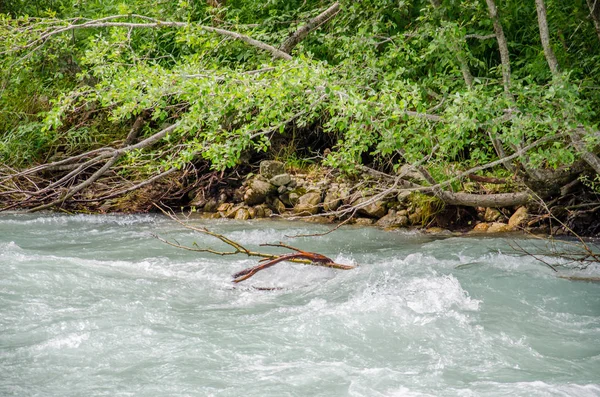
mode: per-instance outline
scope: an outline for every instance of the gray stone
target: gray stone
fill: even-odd
[[[286,173],[282,173],[284,174],[279,174],[274,176],[270,179],[270,183],[274,185],[275,186],[279,187],[288,185],[291,181],[291,176]]]
[[[283,202],[277,198],[272,199],[268,202],[269,206],[273,211],[274,212],[278,214],[283,214],[285,211],[285,206]]]
[[[411,191],[403,190],[398,193],[397,199],[400,204],[404,204],[408,203],[409,199],[409,198],[412,193]]]
[[[353,222],[357,225],[364,226],[369,226],[374,224],[375,222],[375,220],[370,218],[358,218]]]
[[[216,212],[218,205],[219,205],[216,199],[212,198],[211,200],[210,198],[204,206],[204,211],[207,212]]]
[[[250,184],[250,188],[245,192],[244,197],[244,202],[248,205],[252,206],[253,205],[261,204],[265,202],[267,197],[270,193],[274,191],[273,186],[268,182],[263,181],[259,179],[254,179]]]
[[[321,202],[321,192],[309,192],[299,197],[298,202],[294,207],[294,213],[304,215],[313,215],[319,212],[319,205]]]
[[[414,167],[410,164],[403,164],[398,171],[398,175],[402,175],[402,178],[407,180],[411,180],[417,182],[425,182],[425,180],[421,173]]]
[[[342,200],[338,191],[328,191],[326,195],[324,200],[323,205],[324,210],[328,212],[337,210],[341,205],[342,204]]]
[[[376,225],[385,228],[406,227],[408,224],[408,217],[405,215],[399,215],[397,211],[390,210],[387,215],[379,219],[376,223]]]
[[[260,163],[260,174],[266,178],[269,179],[277,175],[284,174],[285,172],[285,168],[283,163],[278,161],[269,160],[265,160]]]
[[[295,206],[298,203],[300,195],[294,192],[290,192],[292,193],[289,193],[288,198],[290,202],[291,206]]]
[[[285,186],[279,186],[277,190],[278,194],[283,194],[287,192],[287,187]]]
[[[380,218],[384,216],[387,212],[386,201],[380,199],[375,201],[371,202],[358,210],[358,213],[372,218]],[[352,202],[352,206],[357,206],[372,200],[372,197],[360,197]]]

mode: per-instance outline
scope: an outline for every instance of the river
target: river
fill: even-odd
[[[321,237],[290,238],[286,236],[327,230],[326,226],[297,222],[269,221],[249,222],[191,220],[258,250],[258,244],[283,242],[330,256],[340,263],[360,265],[354,270],[343,271],[283,262],[234,287],[230,275],[256,263],[255,259],[239,256],[217,256],[177,249],[152,238],[152,233],[186,244],[224,248],[217,240],[185,229],[166,217],[155,215],[45,215],[1,214],[0,219],[0,396],[541,396],[600,396],[600,284],[559,279],[553,271],[539,262],[510,248],[511,241],[532,249],[540,242],[520,236],[438,238],[408,231],[388,232],[373,228],[345,227]],[[600,275],[599,266],[590,266],[584,274]],[[253,287],[278,287],[270,292]]]

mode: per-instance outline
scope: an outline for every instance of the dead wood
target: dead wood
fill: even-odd
[[[339,12],[340,8],[339,2],[336,2],[323,12],[310,20],[304,25],[298,29],[285,40],[280,47],[280,50],[285,53],[290,54],[294,47],[304,39],[309,33],[325,23],[335,16]]]
[[[172,212],[154,204],[165,215],[185,228],[199,233],[212,236],[233,248],[229,251],[222,251],[211,248],[204,248],[200,247],[195,243],[191,246],[187,246],[175,241],[170,241],[156,235],[152,235],[159,240],[174,247],[196,252],[204,252],[216,255],[224,256],[244,254],[250,257],[258,257],[263,258],[258,262],[263,262],[256,266],[241,270],[233,275],[233,282],[238,283],[251,277],[260,271],[273,266],[278,263],[286,261],[341,270],[350,270],[355,268],[355,266],[335,263],[332,259],[318,253],[308,252],[299,249],[282,243],[274,244],[269,243],[261,244],[261,246],[265,246],[280,247],[296,251],[295,253],[281,254],[273,254],[250,250],[239,243],[221,234],[213,232],[206,228],[193,226],[188,223],[183,221]]]

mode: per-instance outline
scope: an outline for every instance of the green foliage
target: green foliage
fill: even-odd
[[[583,0],[568,3],[546,0],[552,41],[564,74],[552,79],[541,48],[534,5],[515,1],[498,2],[500,16],[509,44],[512,71],[511,96],[504,94],[498,48],[495,39],[482,40],[465,35],[488,35],[494,30],[484,1],[446,1],[436,10],[425,0],[393,0],[342,1],[342,12],[314,31],[293,50],[293,62],[272,60],[269,54],[247,44],[205,31],[201,25],[211,25],[242,33],[277,47],[289,34],[330,5],[321,1],[228,1],[226,7],[209,7],[205,1],[150,2],[146,0],[127,0],[108,4],[99,0],[82,3],[68,0],[13,3],[0,9],[0,107],[0,155],[5,163],[21,166],[45,160],[54,153],[77,153],[124,137],[136,116],[147,113],[149,120],[144,137],[176,121],[179,127],[152,149],[129,154],[123,164],[150,167],[182,166],[199,158],[208,159],[216,170],[236,166],[243,154],[265,151],[277,135],[293,140],[292,131],[314,125],[336,143],[326,163],[351,173],[357,163],[397,165],[431,156],[432,172],[453,162],[468,167],[498,159],[490,137],[500,139],[506,154],[546,136],[557,137],[520,160],[534,167],[555,168],[570,164],[577,158],[566,133],[582,125],[587,131],[595,131],[599,122],[600,47]],[[68,26],[70,17],[98,18],[122,14],[121,22],[147,23],[136,14],[165,20],[189,22],[186,28],[133,29],[118,27],[72,30],[40,42],[40,49],[22,47],[51,29]],[[458,55],[464,58],[476,80],[470,90],[463,80]],[[300,164],[303,159],[286,154]]]

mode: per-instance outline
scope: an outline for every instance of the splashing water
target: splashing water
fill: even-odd
[[[234,287],[230,275],[257,262],[245,257],[218,257],[175,249],[150,237],[151,232],[184,243],[220,247],[219,242],[193,233],[160,216],[81,216],[4,214],[0,218],[0,395],[5,396],[167,396],[557,396],[600,396],[600,284],[560,280],[550,269],[512,251],[506,238],[455,238],[437,239],[412,232],[386,232],[376,229],[347,227],[321,237],[290,239],[285,236],[323,231],[325,227],[301,223],[269,222],[195,221],[251,247],[281,241],[330,256],[338,262],[361,265],[349,272],[285,263],[281,263]],[[259,291],[250,286],[281,287],[274,291]],[[592,266],[586,272],[597,276],[600,269]],[[535,241],[521,239],[518,244],[532,246]]]

